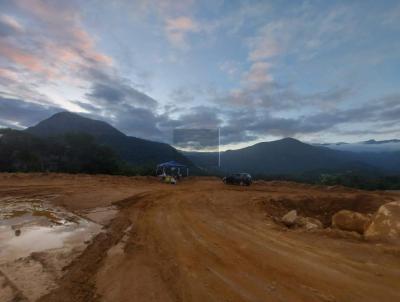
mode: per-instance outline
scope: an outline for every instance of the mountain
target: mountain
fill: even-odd
[[[121,137],[125,136],[124,134],[107,123],[103,121],[95,120],[83,117],[77,114],[69,112],[60,112],[55,114],[49,118],[40,122],[36,125],[32,127],[27,128],[26,131],[27,132],[40,137],[47,137],[60,135],[73,132],[80,133],[84,132],[95,137],[110,136],[116,136]]]
[[[231,170],[241,170],[246,168],[253,173],[283,174],[302,173],[315,170],[348,170],[359,169],[363,170],[370,169],[369,165],[359,162],[352,154],[344,152],[336,151],[321,147],[315,147],[292,138],[286,138],[276,141],[259,143],[249,147],[238,150],[233,150],[225,152],[221,157],[221,167]]]
[[[370,140],[353,143],[332,143],[318,144],[314,144],[314,146],[323,146],[331,149],[344,151],[359,152],[381,153],[384,152],[393,152],[400,151],[400,139],[395,139],[378,141],[376,140],[372,139]]]
[[[396,143],[400,143],[400,140],[396,139],[387,140],[377,141],[373,139],[370,140],[368,140],[361,143],[368,144],[379,144]]]
[[[358,158],[357,154],[341,151],[332,150],[328,148],[315,146],[304,143],[292,138],[286,138],[276,141],[259,143],[252,146],[236,150],[229,150],[221,153],[221,163],[220,170],[227,172],[237,172],[244,171],[256,174],[296,174],[314,171],[361,171],[371,173],[376,173],[378,169],[369,163]],[[188,152],[184,154],[196,164],[205,168],[216,169],[215,161],[216,153],[202,154],[194,152]]]
[[[355,171],[363,174],[400,173],[400,151],[390,152],[354,152],[350,150],[337,150],[337,148],[348,148],[353,145],[344,143],[319,146],[307,144],[292,138],[287,138],[275,141],[259,143],[242,149],[225,151],[220,154],[216,153],[196,152],[180,152],[168,144],[156,142],[128,136],[105,122],[83,117],[77,114],[68,112],[60,112],[24,131],[40,138],[48,138],[60,136],[69,133],[83,133],[91,135],[97,143],[111,148],[119,158],[135,166],[143,166],[152,167],[158,163],[173,160],[186,164],[194,169],[194,164],[211,173],[221,173],[247,171],[253,174],[262,174],[275,175],[279,174],[294,175],[307,173],[344,172]],[[377,146],[381,148],[388,145],[400,144],[399,140],[392,140],[383,142],[371,141],[360,143],[364,146]],[[221,166],[218,167],[219,158]]]
[[[187,158],[170,145],[166,144],[128,136],[118,130],[105,122],[84,117],[74,113],[68,112],[60,112],[47,119],[40,122],[36,125],[26,129],[26,132],[42,138],[64,135],[68,133],[84,133],[93,136],[98,143],[109,147],[115,151],[120,158],[131,164],[141,166],[153,166],[159,163],[171,160],[175,160],[189,166],[194,166]]]

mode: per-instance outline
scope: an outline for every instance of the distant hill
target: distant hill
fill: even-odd
[[[319,175],[323,173],[359,173],[363,175],[376,175],[400,173],[400,152],[354,152],[338,150],[334,148],[352,145],[343,143],[325,146],[319,146],[307,144],[292,138],[287,138],[275,141],[259,143],[242,149],[221,152],[220,161],[222,167],[218,168],[218,153],[190,152],[181,152],[167,144],[128,136],[105,122],[84,117],[74,113],[66,112],[60,112],[30,128],[26,129],[24,133],[40,138],[45,145],[47,141],[55,141],[63,146],[68,146],[72,140],[65,140],[64,135],[81,134],[89,135],[94,138],[95,148],[103,146],[110,148],[115,154],[118,161],[123,161],[135,167],[153,167],[158,163],[173,160],[186,164],[192,168],[192,172],[200,172],[197,167],[201,168],[202,172],[213,174],[224,174],[230,172],[248,172],[261,175],[302,175],[306,174]],[[398,144],[397,139],[381,143],[371,140],[363,143],[367,146],[383,146],[387,144]],[[34,140],[29,138],[33,143],[38,144]],[[74,143],[74,148],[80,146]],[[11,138],[16,134],[11,133]]]
[[[286,138],[276,141],[259,143],[252,146],[236,150],[229,150],[221,153],[221,166],[220,170],[227,172],[239,172],[244,171],[256,174],[266,174],[270,175],[287,174],[302,174],[307,172],[316,171],[320,172],[327,171],[337,172],[356,171],[372,174],[379,173],[384,163],[387,168],[387,161],[385,162],[377,155],[371,156],[365,155],[361,156],[357,153],[333,150],[325,147],[309,145],[292,138]],[[214,170],[216,169],[215,162],[216,153],[187,152],[184,154],[196,164],[204,168]],[[393,158],[397,158],[400,164],[400,156],[393,155],[388,161],[393,161]]]
[[[241,170],[246,169],[254,173],[282,174],[301,173],[314,170],[350,170],[354,169],[361,170],[371,170],[373,168],[366,164],[358,161],[352,154],[344,152],[331,150],[327,148],[319,147],[315,147],[292,138],[287,138],[275,141],[259,143],[249,147],[238,150],[226,151],[221,158],[221,165],[223,169],[236,170]]]
[[[343,151],[358,152],[380,153],[387,152],[393,152],[400,151],[400,139],[394,139],[378,141],[373,139],[354,143],[342,143],[344,142],[336,143],[312,144],[315,146],[323,146],[331,149]]]
[[[151,141],[134,137],[127,136],[112,126],[105,122],[84,117],[74,113],[68,112],[60,112],[43,121],[32,127],[27,128],[25,131],[36,136],[44,138],[62,135],[69,133],[83,133],[88,134],[94,137],[98,143],[105,145],[113,149],[120,158],[133,165],[148,166],[153,166],[159,163],[171,160],[175,160],[189,166],[193,166],[192,162],[170,145],[163,143]]]
[[[400,143],[400,140],[399,139],[395,139],[387,140],[377,141],[373,139],[370,140],[368,140],[361,143],[368,144],[379,144],[396,143]]]

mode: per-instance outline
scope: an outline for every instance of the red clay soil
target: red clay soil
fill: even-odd
[[[394,193],[360,191],[351,189],[322,187],[283,182],[262,182],[249,187],[226,186],[216,179],[193,178],[174,186],[159,183],[153,179],[103,176],[39,175],[1,175],[0,180],[0,194],[36,195],[55,194],[54,202],[75,211],[115,203],[119,208],[119,213],[110,223],[105,232],[98,235],[81,255],[65,268],[65,275],[58,281],[59,287],[40,299],[40,301],[308,301],[400,301],[399,281],[400,277],[400,253],[398,247],[379,244],[368,243],[357,237],[343,238],[331,238],[326,231],[309,232],[302,230],[290,230],[274,222],[274,217],[279,217],[292,209],[297,209],[300,214],[318,218],[328,227],[333,213],[344,208],[372,214],[381,204],[400,198]]]

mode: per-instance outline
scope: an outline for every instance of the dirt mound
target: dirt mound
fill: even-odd
[[[291,210],[296,210],[302,216],[315,218],[321,221],[326,226],[330,226],[332,217],[336,213],[341,210],[349,210],[367,214],[373,213],[384,203],[391,200],[391,198],[364,193],[348,194],[331,194],[327,192],[324,194],[319,193],[315,194],[305,195],[296,194],[284,195],[272,198],[265,198],[263,202],[265,210],[271,215],[280,217]]]

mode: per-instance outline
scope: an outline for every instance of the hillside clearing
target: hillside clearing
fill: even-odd
[[[285,182],[259,182],[250,187],[225,186],[218,179],[196,178],[186,180],[175,186],[158,183],[154,178],[147,178],[54,174],[1,174],[0,179],[0,197],[17,200],[32,198],[45,201],[54,206],[104,226],[103,230],[86,243],[84,250],[68,255],[70,262],[57,264],[57,248],[4,264],[0,267],[1,297],[5,302],[13,299],[32,300],[8,267],[30,268],[40,264],[43,272],[52,283],[38,301],[201,301],[399,301],[398,283],[400,275],[400,249],[395,246],[378,243],[367,243],[357,236],[333,232],[328,228],[331,215],[343,208],[368,213],[374,212],[381,204],[400,198],[397,193],[367,192],[337,187],[321,187]],[[275,219],[293,208],[301,214],[320,219],[326,228],[321,230],[288,229]]]

